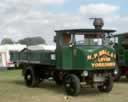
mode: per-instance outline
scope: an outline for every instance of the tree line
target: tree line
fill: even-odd
[[[15,44],[19,43],[20,44],[24,44],[28,46],[32,45],[45,44],[46,44],[45,40],[41,37],[29,37],[21,39],[16,42],[14,41],[10,38],[3,38],[1,42],[1,45],[10,44]]]

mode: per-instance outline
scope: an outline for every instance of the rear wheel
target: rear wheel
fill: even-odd
[[[75,75],[74,74],[70,74],[66,76],[65,79],[65,84],[64,82],[65,89],[67,93],[67,94],[75,96],[79,94],[80,90],[80,82],[79,78]]]
[[[28,66],[25,70],[24,76],[25,84],[30,87],[34,87],[38,85],[40,81],[39,78],[38,74],[37,76],[34,70],[34,68],[29,66],[29,68]]]
[[[103,85],[99,86],[98,87],[99,91],[104,92],[110,92],[112,90],[113,86],[113,80],[111,75],[109,76],[107,76],[105,81],[104,81]]]

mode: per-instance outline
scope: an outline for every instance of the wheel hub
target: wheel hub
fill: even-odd
[[[70,87],[71,86],[68,82],[66,85],[66,87]]]
[[[31,80],[31,75],[27,75],[27,79],[30,80]]]

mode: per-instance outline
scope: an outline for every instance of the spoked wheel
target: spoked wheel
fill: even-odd
[[[26,68],[24,76],[25,81],[26,85],[30,87],[34,87],[38,85],[40,81],[38,76],[36,76],[33,68],[31,67],[27,67],[29,68]]]
[[[117,68],[114,70],[113,77],[114,82],[115,81],[119,81],[119,80],[121,76],[121,72],[119,68]]]
[[[99,91],[104,92],[110,92],[112,90],[113,86],[113,81],[112,76],[107,76],[105,82],[104,81],[103,85],[98,86]]]
[[[64,82],[65,89],[67,93],[68,94],[74,96],[78,95],[80,92],[80,81],[78,77],[77,76],[73,74],[70,74],[66,76],[65,79],[65,84]]]

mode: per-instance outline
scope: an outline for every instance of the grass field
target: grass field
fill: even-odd
[[[45,82],[40,84],[38,88],[29,88],[24,85],[24,81],[20,70],[14,70],[12,71],[1,71],[0,74],[0,102],[128,102],[128,80],[124,79],[123,79],[119,82],[114,84],[114,87],[112,92],[110,93],[102,93],[95,89],[89,88],[82,88],[81,91],[80,95],[76,97],[67,96],[62,86],[57,86],[54,82],[50,82],[46,81]]]

